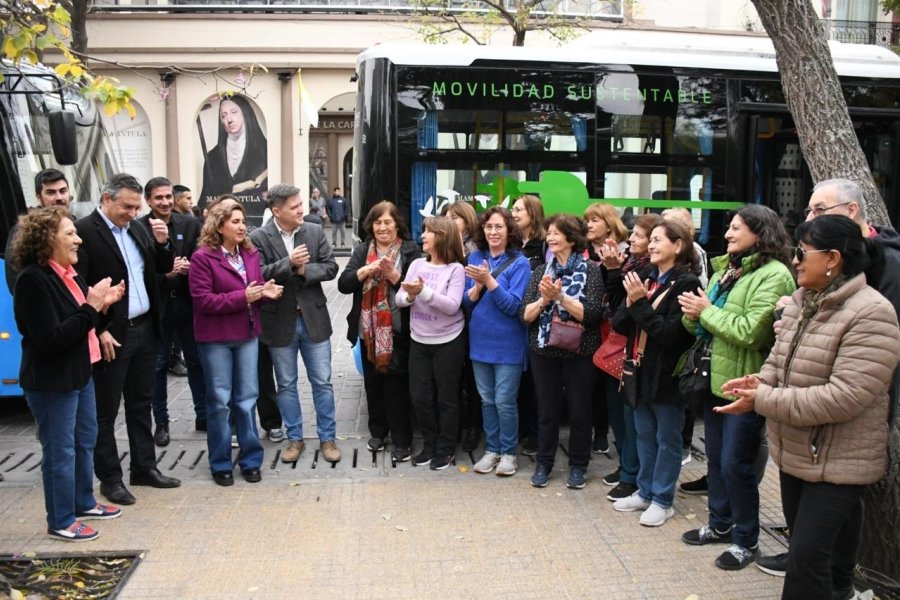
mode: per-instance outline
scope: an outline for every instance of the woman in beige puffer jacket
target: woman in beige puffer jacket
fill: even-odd
[[[783,328],[768,359],[758,374],[727,381],[722,390],[738,398],[732,405],[715,409],[729,414],[754,410],[768,419],[769,451],[780,472],[783,511],[791,534],[787,571],[782,598],[853,598],[853,575],[862,523],[862,496],[865,485],[877,482],[886,471],[888,442],[888,387],[900,353],[900,331],[893,306],[866,282],[864,271],[874,257],[874,247],[863,238],[859,226],[844,216],[825,215],[800,225],[795,232],[799,243],[793,262],[800,287],[783,313]]]

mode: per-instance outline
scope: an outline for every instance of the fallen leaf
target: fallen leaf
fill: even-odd
[[[381,515],[384,520],[390,521],[392,519],[392,515],[388,513],[386,513]]]
[[[399,531],[404,532],[409,530],[409,528],[404,526],[398,526],[400,525],[396,526],[395,525],[395,529]]]
[[[558,492],[557,491],[556,496],[560,497],[564,495],[560,492]]]
[[[468,467],[464,465],[460,465],[458,468],[461,473],[466,473],[470,470],[469,469]]]
[[[549,496],[549,494],[545,493],[541,493],[540,496],[544,498],[550,497]]]
[[[687,513],[685,516],[686,519],[695,519],[696,517],[697,516],[693,513]]]
[[[18,590],[13,588],[11,588],[9,594],[10,592],[10,599],[13,600],[25,600],[26,598],[24,594]]]
[[[297,481],[289,483],[289,486],[292,487],[300,486],[301,485],[300,482],[295,482]]]

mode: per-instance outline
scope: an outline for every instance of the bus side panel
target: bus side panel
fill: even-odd
[[[4,283],[0,288],[0,397],[23,396],[23,390],[18,386],[19,376],[19,367],[21,360],[21,344],[22,338],[16,326],[13,310],[13,299],[7,287]],[[0,270],[5,269],[5,261],[0,258]]]

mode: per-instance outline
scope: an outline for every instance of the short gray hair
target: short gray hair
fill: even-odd
[[[866,208],[864,195],[858,184],[848,179],[842,178],[835,178],[821,181],[814,186],[813,192],[828,188],[833,189],[840,203],[846,203],[855,202],[859,208],[859,219],[865,223],[867,220]]]
[[[300,189],[290,184],[276,184],[268,189],[267,197],[269,208],[282,207],[289,198],[296,196],[300,194]]]
[[[126,189],[141,194],[143,191],[143,187],[135,177],[130,174],[122,173],[112,175],[108,181],[103,185],[102,194],[108,194],[114,201],[121,190]]]

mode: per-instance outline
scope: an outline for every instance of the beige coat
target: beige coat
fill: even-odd
[[[798,290],[784,311],[783,328],[759,375],[761,380],[755,406],[756,412],[767,417],[770,453],[781,470],[804,481],[840,484],[867,484],[877,482],[885,473],[888,442],[888,387],[900,353],[900,331],[894,309],[888,301],[867,284],[862,273],[827,296],[816,314],[798,334],[803,289]],[[796,335],[802,335],[791,362],[787,364],[790,345]]]

